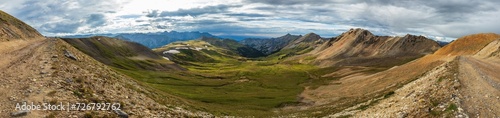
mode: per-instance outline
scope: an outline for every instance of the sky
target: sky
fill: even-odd
[[[500,1],[495,0],[356,0],[0,0],[0,9],[24,21],[46,36],[52,36],[84,34],[145,32],[180,31],[193,31],[208,32],[215,35],[224,36],[277,37],[288,33],[298,35],[314,32],[324,37],[336,36],[352,28],[364,28],[378,35],[402,36],[407,34],[422,35],[439,40],[452,40],[459,37],[470,34],[486,32],[500,33]]]

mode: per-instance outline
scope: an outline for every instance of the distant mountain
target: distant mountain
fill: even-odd
[[[306,54],[322,45],[327,39],[325,39],[314,33],[309,33],[305,35],[291,41],[285,46],[283,48],[279,49],[279,51],[268,56],[268,59],[274,59],[281,60],[286,58],[291,57],[298,55]]]
[[[16,18],[0,10],[0,41],[6,41],[18,39],[37,38],[43,37],[39,32],[30,26]]]
[[[210,37],[203,37],[199,39],[201,40],[209,43],[212,45],[226,49],[233,51],[234,51],[241,56],[246,57],[252,58],[264,56],[264,54],[257,50],[251,47],[246,46],[241,44],[234,40],[230,39],[221,39]]]
[[[442,47],[443,47],[449,44],[451,42],[439,41],[435,41]]]
[[[280,50],[286,46],[292,41],[301,37],[303,37],[295,35],[287,34],[285,35],[280,37],[274,38],[265,39],[263,38],[251,38],[243,39],[243,40],[239,42],[244,45],[252,47],[258,50],[263,53],[263,54],[268,55],[272,53],[276,52]]]
[[[116,35],[115,37],[121,39],[139,43],[151,49],[160,47],[176,41],[183,41],[196,39],[202,37],[217,37],[205,32],[201,33],[202,32],[179,32],[173,31],[169,32],[165,31],[166,32],[152,33],[124,33]]]

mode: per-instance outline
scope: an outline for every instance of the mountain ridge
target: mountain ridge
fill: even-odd
[[[391,58],[396,56],[398,57],[417,58],[426,54],[431,54],[440,48],[440,45],[435,41],[422,36],[406,35],[402,37],[382,36],[377,36],[366,30],[357,28],[359,29],[352,29],[344,33],[337,37],[331,39],[315,50],[308,54],[311,55],[316,56],[316,60],[313,62],[317,65],[324,65],[349,64],[353,62],[358,63],[355,61],[361,62],[366,59],[375,58],[379,58],[383,60],[383,58]],[[339,61],[332,61],[332,59],[342,59]],[[354,60],[347,59],[349,58],[354,59]]]

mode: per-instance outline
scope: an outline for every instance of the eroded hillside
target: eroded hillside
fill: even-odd
[[[14,17],[0,10],[0,41],[6,41],[20,39],[40,38],[43,37],[40,33],[30,26],[21,21]]]

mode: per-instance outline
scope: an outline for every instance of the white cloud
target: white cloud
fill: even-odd
[[[298,0],[284,1],[256,0],[234,0],[230,1],[222,0],[137,0],[52,0],[48,1],[28,0],[20,0],[12,1],[0,0],[0,8],[33,26],[45,35],[53,35],[73,33],[102,33],[125,32],[142,32],[171,30],[186,31],[200,31],[218,34],[233,35],[278,36],[288,33],[299,34],[315,32],[323,36],[334,36],[354,27],[365,28],[379,35],[403,35],[408,34],[425,35],[431,37],[448,37],[447,40],[473,33],[486,32],[500,32],[500,24],[496,23],[500,20],[498,7],[500,2],[494,0],[474,1],[454,0],[434,1],[430,0],[414,1],[398,1],[376,0],[365,1],[357,0],[329,1],[331,0],[307,1]]]

